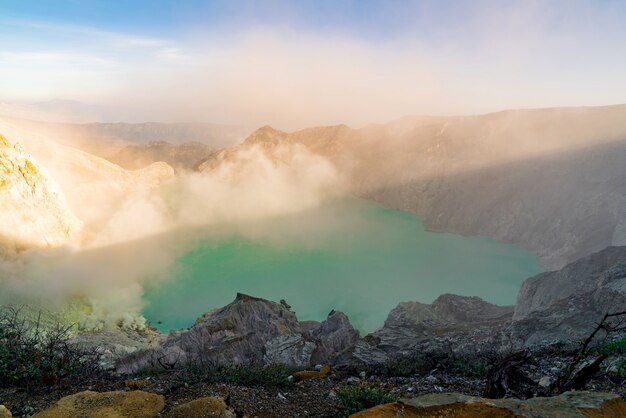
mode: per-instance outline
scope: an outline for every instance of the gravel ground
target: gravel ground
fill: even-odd
[[[353,376],[336,374],[327,378],[303,381],[296,384],[283,386],[263,385],[244,385],[225,383],[210,383],[200,382],[191,384],[182,382],[179,377],[165,374],[147,379],[141,390],[165,395],[167,405],[161,416],[166,417],[168,412],[175,406],[208,395],[225,397],[230,397],[230,404],[239,416],[246,415],[252,417],[336,417],[341,406],[337,391],[343,386],[353,384],[364,384],[388,388],[393,395],[400,397],[410,397],[439,392],[456,392],[479,397],[484,384],[484,380],[447,375],[443,373],[436,373],[428,376],[408,377]],[[42,390],[30,394],[23,390],[13,388],[0,390],[0,404],[4,404],[13,412],[14,416],[29,416],[38,411],[46,408],[64,396],[85,390],[107,391],[114,390],[128,390],[122,377],[111,376],[94,384]],[[612,379],[602,376],[589,383],[587,390],[616,392],[626,399],[625,379]]]

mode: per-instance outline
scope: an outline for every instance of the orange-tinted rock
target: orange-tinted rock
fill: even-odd
[[[12,416],[11,412],[3,405],[0,405],[0,418],[11,418]],[[2,138],[0,135],[0,140],[2,140]]]
[[[296,382],[309,379],[320,378],[326,377],[331,371],[331,367],[327,365],[323,367],[318,371],[310,371],[306,370],[297,372],[292,375],[294,382]]]
[[[101,392],[85,391],[61,399],[50,408],[34,415],[34,418],[65,418],[78,417],[101,418],[154,418],[163,410],[165,403],[163,396],[141,391],[121,392]]]
[[[421,417],[480,418],[550,418],[570,417],[593,418],[613,418],[626,417],[626,403],[618,395],[607,393],[598,393],[582,392],[568,392],[556,397],[544,398],[535,398],[524,401],[515,399],[501,399],[495,400],[473,397],[457,394],[433,394],[377,406],[350,416],[356,418],[390,418],[394,417],[413,418]]]

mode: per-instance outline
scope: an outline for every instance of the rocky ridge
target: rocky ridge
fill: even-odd
[[[519,292],[513,318],[512,336],[517,345],[545,344],[551,342],[555,342],[584,339],[606,313],[614,313],[626,310],[626,246],[610,247],[574,262],[557,271],[543,273],[528,279],[524,282]]]
[[[149,367],[174,366],[179,363],[213,364],[217,365],[234,364],[244,364],[254,362],[267,364],[278,363],[294,366],[306,367],[319,362],[333,362],[358,339],[358,332],[354,330],[343,313],[334,311],[329,314],[327,319],[319,324],[301,324],[294,313],[286,305],[238,293],[235,300],[225,307],[208,312],[198,319],[194,325],[187,330],[173,331],[160,346],[134,353],[118,362],[116,370],[126,373]]]

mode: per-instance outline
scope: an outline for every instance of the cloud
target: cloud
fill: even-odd
[[[159,38],[81,26],[32,21],[7,21],[13,25],[33,29],[42,42],[25,42],[14,45],[0,41],[0,78],[4,95],[22,98],[64,97],[101,103],[126,109],[127,120],[204,121],[253,125],[271,124],[289,130],[315,125],[341,123],[359,126],[408,114],[443,114],[476,113],[504,108],[607,104],[626,101],[626,56],[617,52],[626,49],[626,30],[623,23],[624,10],[614,3],[564,2],[507,2],[480,1],[469,3],[404,5],[396,3],[382,4],[373,19],[370,32],[364,22],[357,28],[341,27],[342,20],[330,20],[330,25],[312,24],[289,6],[281,19],[279,7],[274,7],[267,25],[249,16],[207,28],[194,20],[182,34],[165,33]]]

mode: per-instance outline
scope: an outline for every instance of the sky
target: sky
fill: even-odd
[[[192,121],[252,125],[270,124],[283,129],[296,129],[314,125],[344,123],[356,127],[412,114],[473,114],[512,108],[618,104],[626,101],[626,2],[620,0],[466,1],[437,0],[427,1],[364,0],[270,1],[58,0],[0,0],[0,102],[39,102],[62,98],[120,110],[115,117],[128,121]]]

